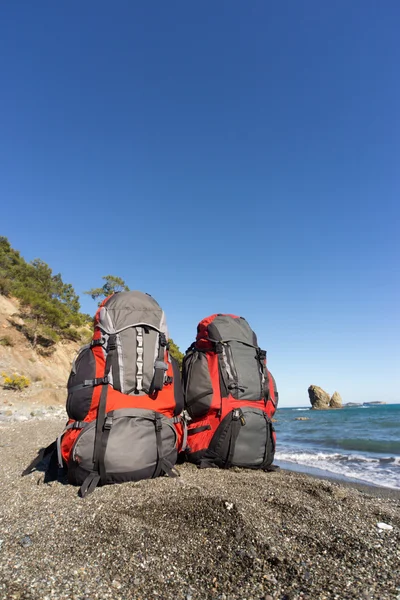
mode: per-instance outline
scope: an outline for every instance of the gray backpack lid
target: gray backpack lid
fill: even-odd
[[[156,379],[158,388],[162,385],[163,377],[169,366],[164,361],[164,352],[168,337],[168,332],[164,312],[154,298],[148,294],[138,291],[117,292],[109,298],[101,309],[99,315],[98,327],[106,344],[110,336],[114,336],[116,344],[116,357],[113,361],[110,378],[114,388],[126,394],[148,394],[154,392],[154,386]]]

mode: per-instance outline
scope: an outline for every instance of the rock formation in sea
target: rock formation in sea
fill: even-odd
[[[337,391],[335,391],[330,400],[329,407],[332,408],[336,409],[338,408],[342,408],[342,399],[340,395]]]
[[[310,385],[308,389],[309,398],[313,409],[329,409],[330,401],[330,397],[328,393],[324,391],[321,387],[314,385]]]

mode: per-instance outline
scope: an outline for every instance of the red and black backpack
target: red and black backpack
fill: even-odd
[[[187,446],[185,452],[185,458],[203,468],[214,466],[225,468],[232,466],[273,470],[276,436],[271,420],[277,408],[278,396],[275,380],[267,368],[266,352],[259,347],[256,335],[244,318],[226,314],[215,314],[199,322],[196,340],[185,353],[182,372],[186,411],[189,417]]]
[[[81,348],[73,363],[67,386],[68,395],[66,405],[68,420],[64,430],[55,443],[43,451],[41,455],[52,453],[51,463],[66,471],[69,483],[81,486],[80,492],[83,497],[100,485],[151,478],[164,474],[173,475],[178,454],[184,446],[185,428],[181,416],[183,409],[183,395],[178,364],[171,356],[168,349],[168,335],[164,312],[152,296],[136,291],[116,293],[105,299],[97,311],[94,321],[94,334],[91,342]],[[40,456],[23,473],[28,474],[38,463]]]

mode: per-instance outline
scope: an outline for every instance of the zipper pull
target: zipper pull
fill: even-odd
[[[241,410],[242,409],[234,409],[233,412],[232,419],[236,421],[239,420],[240,420],[242,426],[244,426],[246,423],[244,416]]]

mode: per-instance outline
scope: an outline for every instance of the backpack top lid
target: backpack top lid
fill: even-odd
[[[239,341],[257,347],[257,338],[246,319],[235,315],[218,313],[205,318],[197,326],[196,347],[203,350],[211,350],[215,341]]]
[[[97,326],[108,334],[117,333],[136,325],[148,326],[165,335],[168,340],[168,331],[164,312],[155,299],[148,294],[138,291],[124,291],[122,292],[117,292],[106,298],[101,304],[95,316],[95,326]]]

